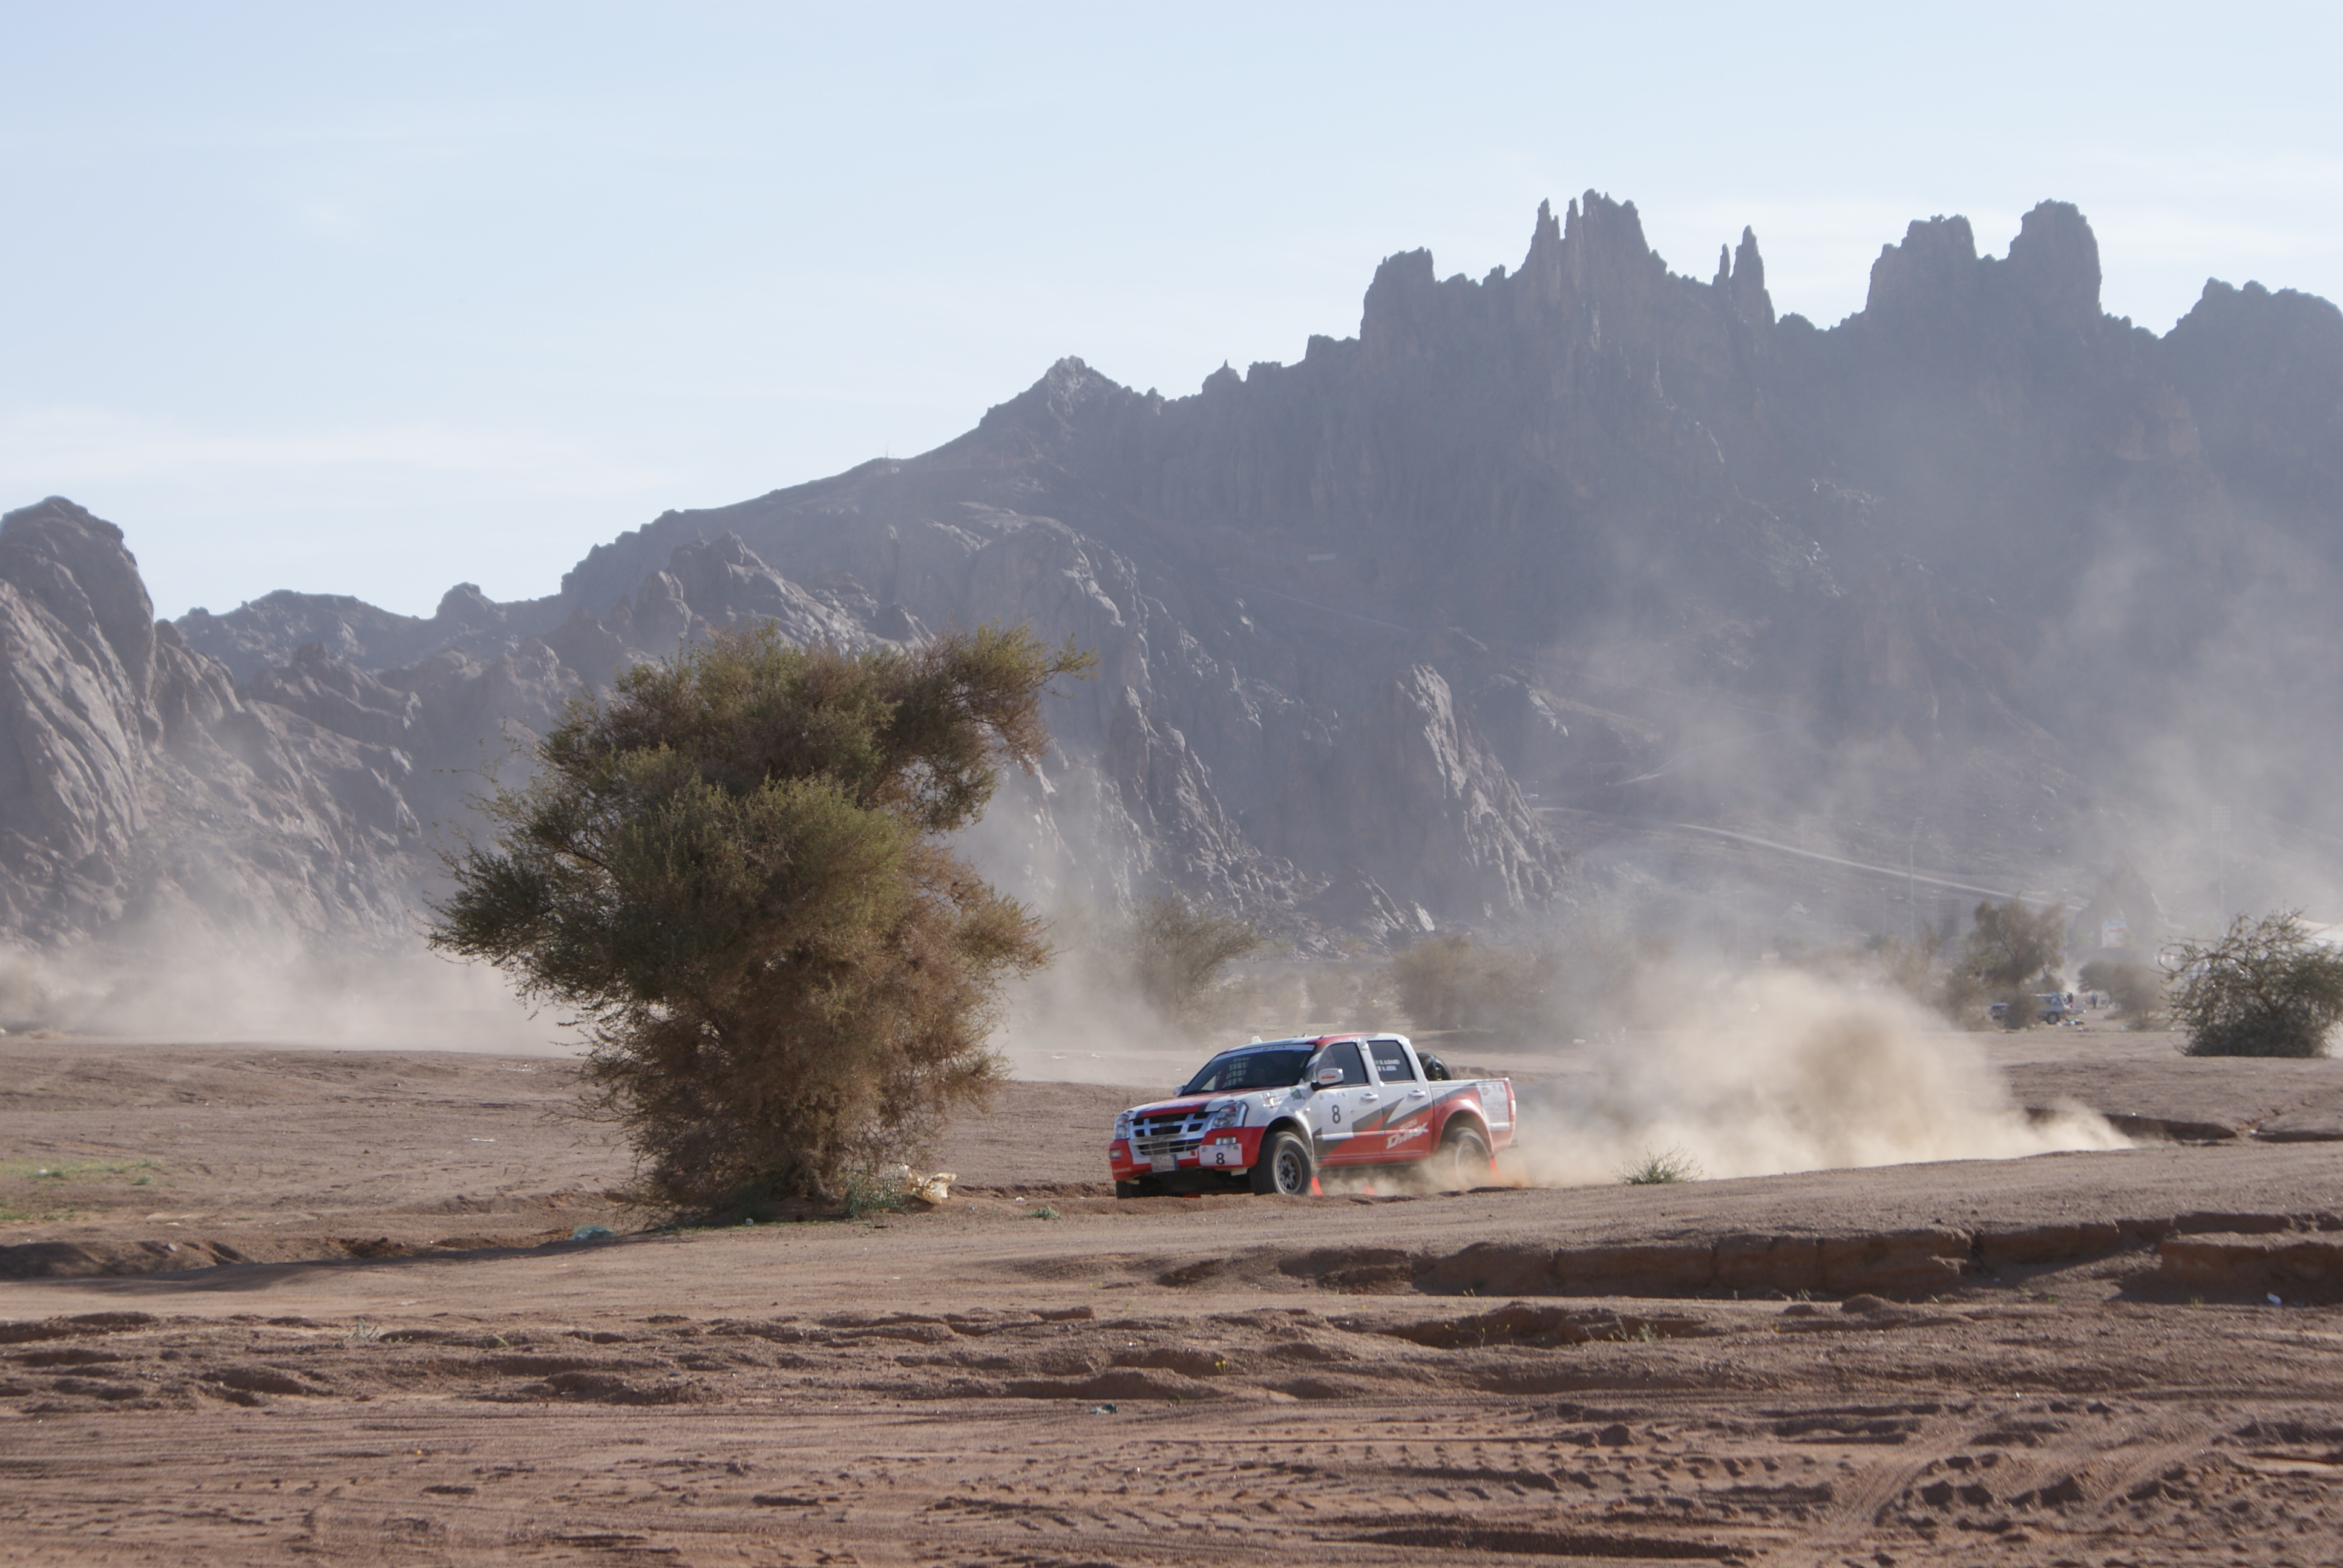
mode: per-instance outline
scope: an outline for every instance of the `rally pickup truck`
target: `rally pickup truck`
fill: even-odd
[[[1388,1170],[1450,1190],[1488,1183],[1493,1153],[1513,1141],[1515,1101],[1510,1080],[1453,1081],[1436,1057],[1418,1054],[1407,1038],[1394,1035],[1336,1034],[1252,1043],[1215,1055],[1171,1099],[1126,1110],[1115,1121],[1108,1153],[1118,1197],[1248,1188],[1258,1195],[1312,1192],[1318,1171]]]

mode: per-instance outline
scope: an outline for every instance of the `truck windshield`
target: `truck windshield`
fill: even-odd
[[[1244,1091],[1252,1090],[1287,1087],[1299,1083],[1314,1047],[1276,1049],[1242,1049],[1222,1053],[1210,1060],[1180,1091],[1183,1094]]]

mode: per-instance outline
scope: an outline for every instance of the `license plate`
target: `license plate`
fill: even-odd
[[[1160,1174],[1173,1173],[1177,1168],[1176,1153],[1169,1151],[1159,1151],[1151,1155],[1150,1165],[1152,1172]]]

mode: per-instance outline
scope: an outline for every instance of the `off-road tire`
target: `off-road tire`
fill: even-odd
[[[1430,1171],[1437,1186],[1449,1191],[1462,1191],[1489,1184],[1491,1177],[1491,1156],[1486,1141],[1476,1128],[1459,1125],[1447,1131]]]
[[[1249,1172],[1252,1191],[1258,1195],[1307,1195],[1314,1177],[1314,1161],[1308,1143],[1292,1131],[1280,1130],[1265,1139],[1258,1157]]]

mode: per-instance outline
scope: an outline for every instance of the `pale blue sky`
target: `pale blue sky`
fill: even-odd
[[[1425,245],[1444,274],[1518,263],[1537,201],[1594,187],[1634,202],[1672,267],[1707,277],[1719,243],[1755,226],[1777,304],[1827,325],[1860,306],[1871,261],[1913,216],[1964,212],[1996,253],[2038,198],[2077,201],[2100,235],[2108,307],[2164,331],[2212,275],[2343,297],[2343,138],[2335,6],[2202,6],[1034,5],[65,5],[0,2],[0,508],[65,492],[124,526],[163,613],[232,605],[277,587],[350,593],[422,614],[459,578],[504,598],[545,593],[587,548],[668,508],[719,504],[947,440],[1070,353],[1132,385],[1183,394],[1222,362],[1296,358],[1310,333],[1350,334],[1377,259]]]

